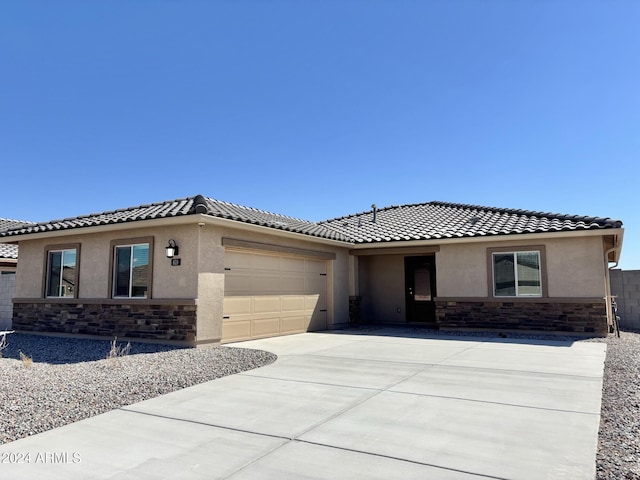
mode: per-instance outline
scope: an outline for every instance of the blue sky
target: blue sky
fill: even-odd
[[[4,182],[0,191],[0,217],[42,221],[202,194],[226,201],[311,220],[320,220],[390,205],[440,200],[461,203],[619,218],[625,223],[625,237],[621,268],[640,270],[640,5],[639,1],[487,0],[377,0],[173,1],[57,2],[24,0],[0,3],[0,155]]]

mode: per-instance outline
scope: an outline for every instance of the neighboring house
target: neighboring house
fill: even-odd
[[[13,327],[23,331],[144,338],[192,345],[225,342],[347,326],[357,311],[363,323],[414,324],[443,329],[486,329],[607,334],[611,320],[608,264],[618,262],[623,238],[622,222],[616,220],[435,202],[378,209],[321,222],[310,222],[199,196],[26,226],[0,233],[0,241],[20,244]]]
[[[4,244],[0,243],[0,274],[6,274],[15,273],[17,268],[18,250],[18,245]],[[30,222],[0,218],[0,232],[34,224]]]
[[[17,267],[18,251],[18,245],[4,244],[0,243],[0,330],[5,330],[11,327],[12,311],[12,298],[14,294],[15,286],[15,275]],[[30,224],[29,222],[0,218],[0,232]]]

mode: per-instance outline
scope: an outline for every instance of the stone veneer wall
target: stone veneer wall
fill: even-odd
[[[512,302],[486,301],[436,301],[436,316],[438,327],[442,329],[487,329],[574,333],[587,333],[605,337],[608,332],[606,313],[606,307],[604,302],[557,302],[557,303],[517,301]]]
[[[75,334],[147,339],[148,340],[179,342],[187,344],[196,344],[196,330],[197,306],[193,304],[186,305],[173,303],[164,304],[141,303],[137,304],[103,303],[66,303],[23,302],[15,301],[13,309],[13,329],[25,332]]]

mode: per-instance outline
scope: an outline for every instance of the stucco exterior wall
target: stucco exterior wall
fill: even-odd
[[[20,261],[18,266],[16,292],[16,298],[41,298],[44,286],[45,252],[47,246],[75,243],[81,243],[80,252],[78,290],[78,298],[93,299],[102,299],[109,298],[111,241],[153,236],[154,240],[152,294],[153,298],[173,298],[177,299],[196,298],[197,291],[198,255],[197,257],[198,227],[194,225],[179,225],[170,227],[162,227],[105,232],[104,234],[74,235],[46,239],[22,241],[20,245]],[[171,266],[170,260],[166,258],[164,248],[171,237],[180,247],[181,266]]]
[[[442,243],[436,255],[436,297],[441,298],[491,298],[491,281],[487,254],[489,248],[543,246],[546,257],[546,273],[542,280],[547,282],[548,298],[577,299],[602,299],[605,295],[604,249],[601,237],[584,237],[522,241],[475,242],[452,244]],[[358,257],[359,293],[362,297],[361,312],[362,321],[376,323],[406,323],[405,300],[404,255],[373,255]],[[413,252],[411,256],[421,254]]]
[[[348,249],[297,238],[270,235],[266,229],[264,233],[210,225],[192,224],[118,230],[107,230],[103,233],[60,236],[46,239],[26,240],[21,242],[21,257],[17,274],[16,297],[22,299],[21,324],[26,326],[37,310],[47,310],[47,303],[60,303],[68,306],[47,316],[64,318],[84,299],[86,304],[99,305],[101,300],[107,305],[134,304],[150,304],[159,300],[194,300],[197,306],[195,343],[218,343],[222,336],[223,303],[225,278],[225,249],[222,238],[228,238],[297,249],[334,253],[337,259],[329,261],[328,276],[327,321],[329,329],[348,324],[349,255]],[[150,299],[110,299],[110,273],[112,241],[138,238],[153,237],[152,290]],[[68,299],[43,299],[46,249],[49,245],[80,244],[78,288],[78,300]],[[165,254],[165,247],[169,239],[174,239],[179,247],[180,266],[173,266]],[[67,333],[76,333],[77,325],[58,322],[57,331],[72,329]],[[38,324],[38,331],[44,331],[45,324]],[[155,336],[162,339],[165,332]],[[115,308],[110,308],[114,312],[121,312]]]
[[[488,297],[491,291],[490,281],[491,277],[488,271],[487,248],[520,247],[536,245],[544,245],[546,254],[546,278],[549,297],[570,298],[588,298],[605,297],[605,285],[604,251],[601,237],[576,237],[569,238],[538,240],[534,242],[520,241],[509,241],[444,245],[436,255],[437,281],[437,297]]]

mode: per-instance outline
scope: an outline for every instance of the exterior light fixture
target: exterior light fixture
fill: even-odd
[[[170,239],[167,246],[166,247],[166,257],[170,259],[179,254],[179,248],[176,244],[174,239]]]

